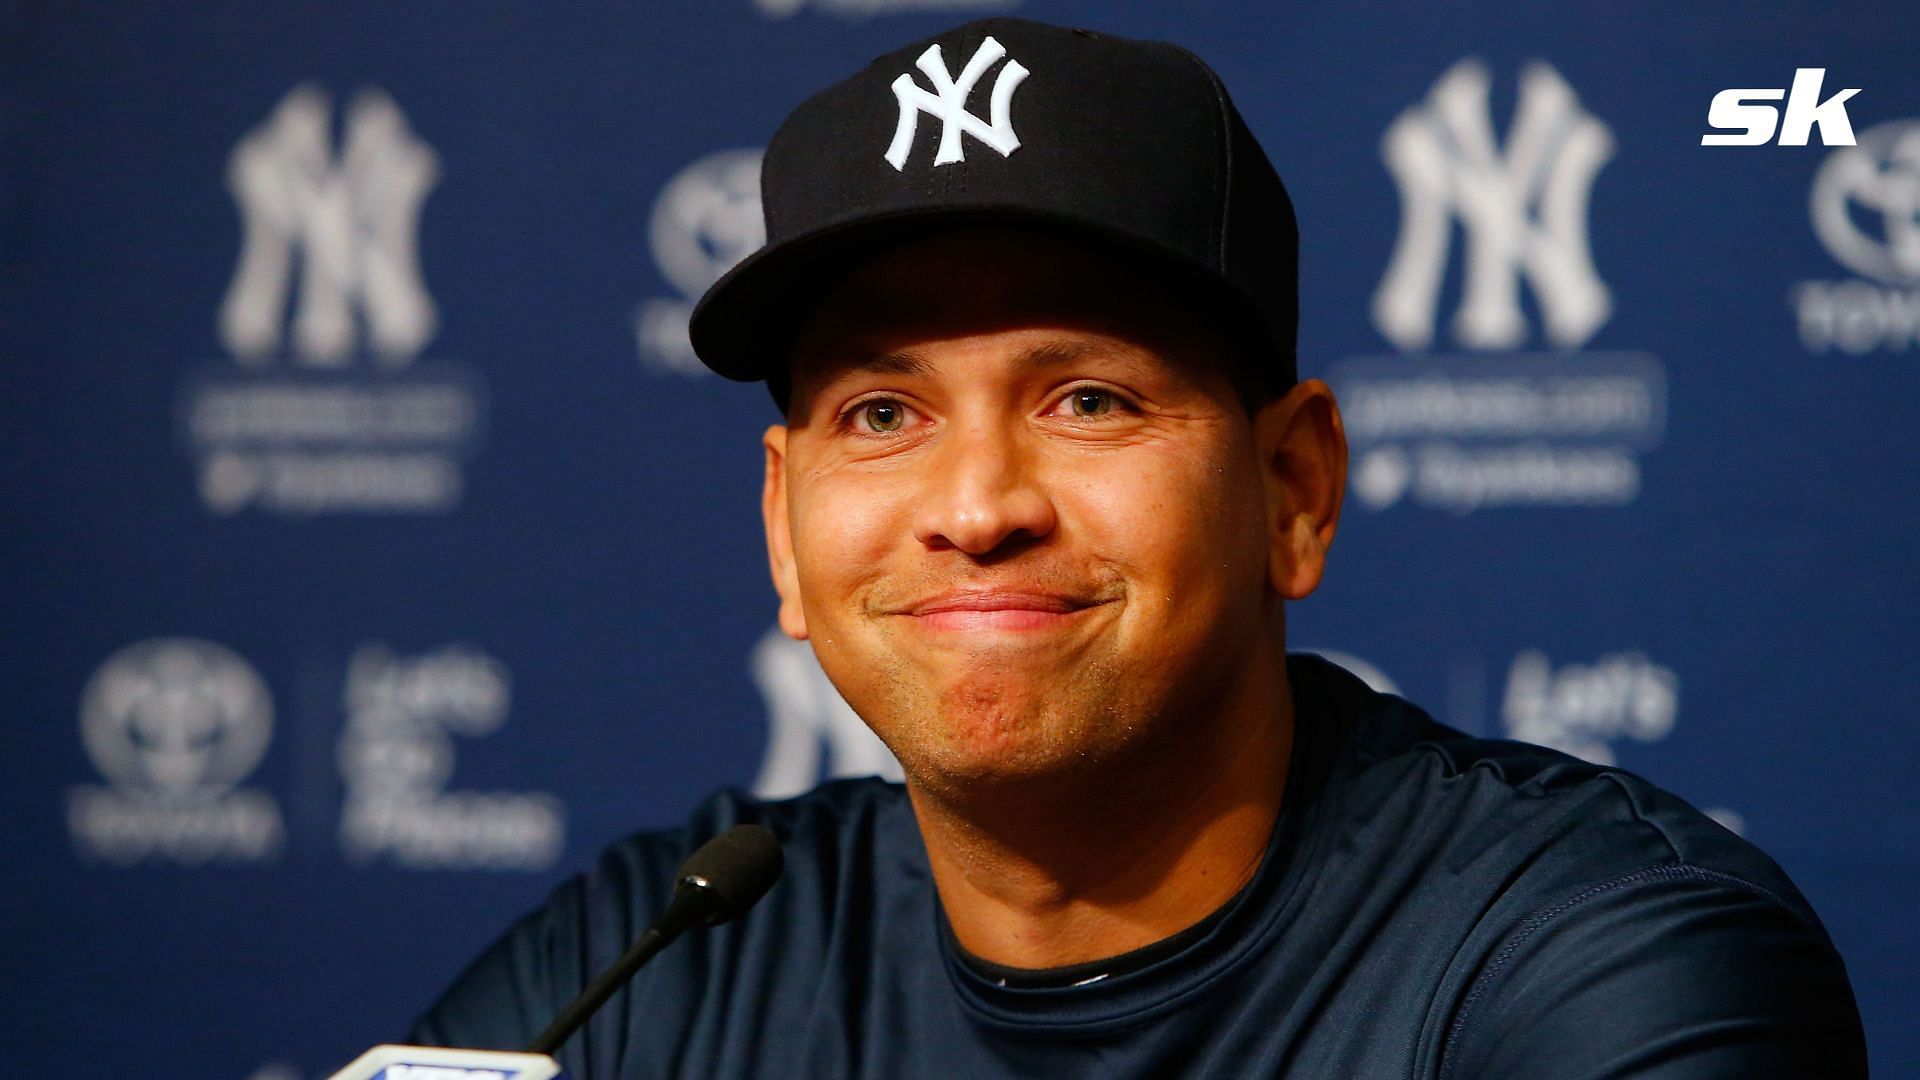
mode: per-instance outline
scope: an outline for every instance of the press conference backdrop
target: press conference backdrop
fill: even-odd
[[[898,773],[799,646],[776,635],[757,515],[766,393],[704,374],[685,339],[689,301],[760,240],[756,164],[772,128],[803,95],[905,42],[980,13],[1012,13],[1189,45],[1219,70],[1293,191],[1303,225],[1303,367],[1336,387],[1354,450],[1350,498],[1325,587],[1292,611],[1292,636],[1470,732],[1532,740],[1643,772],[1761,844],[1805,887],[1849,962],[1880,1076],[1919,1075],[1920,854],[1917,533],[1920,529],[1920,12],[1911,5],[1568,3],[1479,6],[930,0],[300,3],[0,5],[0,381],[5,859],[1,980],[9,1057],[79,1074],[313,1078],[404,1027],[474,952],[604,845],[633,829],[673,824],[718,786],[789,795],[833,774]],[[1717,92],[1774,89],[1756,145],[1702,146]],[[1010,102],[1016,131],[1023,96],[1100,94],[1034,70]],[[986,87],[916,121],[991,120]]]

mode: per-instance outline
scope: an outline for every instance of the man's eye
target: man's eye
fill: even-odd
[[[1074,390],[1068,396],[1066,403],[1071,409],[1072,415],[1080,417],[1092,417],[1104,415],[1113,411],[1117,404],[1116,395],[1110,391],[1095,387],[1087,387]]]
[[[1096,390],[1079,390],[1072,395],[1072,404],[1075,415],[1084,416],[1100,415],[1109,411],[1113,406],[1112,396],[1104,391]]]
[[[875,433],[890,433],[900,430],[904,423],[906,415],[906,408],[898,402],[889,400],[877,400],[864,403],[857,407],[854,419],[856,424],[863,429]]]

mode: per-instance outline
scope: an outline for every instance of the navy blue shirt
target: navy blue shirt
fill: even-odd
[[[873,780],[833,782],[797,799],[764,805],[729,793],[710,801],[685,829],[625,839],[484,954],[419,1022],[419,1042],[520,1049],[663,908],[678,864],[702,840],[740,821],[762,822],[784,840],[787,872],[762,903],[739,922],[688,937],[657,958],[564,1046],[560,1059],[573,1078],[850,1076],[1741,1077],[1865,1076],[1861,1024],[1842,962],[1809,905],[1772,860],[1679,800],[1633,776],[1525,744],[1467,738],[1317,658],[1291,658],[1297,740],[1283,808],[1256,878],[1204,927],[1135,969],[1075,987],[1002,982],[960,954],[945,926],[912,810],[900,787]]]

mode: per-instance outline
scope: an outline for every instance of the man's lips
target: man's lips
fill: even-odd
[[[1051,628],[1069,621],[1077,613],[1103,602],[1097,599],[1043,592],[1004,590],[952,592],[911,604],[899,613],[912,617],[924,628],[939,630],[1031,630]]]

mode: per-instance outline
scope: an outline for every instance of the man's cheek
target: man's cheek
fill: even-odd
[[[1196,478],[1160,476],[1143,469],[1134,473],[1086,478],[1068,488],[1064,515],[1077,519],[1086,534],[1099,538],[1102,547],[1147,571],[1167,562],[1183,539],[1196,531],[1192,500]]]
[[[858,486],[842,482],[816,481],[796,490],[793,502],[793,518],[797,544],[804,540],[812,555],[847,542],[872,531],[876,509],[874,499],[862,498]]]
[[[890,552],[898,546],[902,537],[911,538],[911,521],[902,519],[898,498],[849,486],[806,491],[804,500],[796,500],[792,521],[795,556],[803,590],[811,605],[844,601],[866,581],[880,574]]]

